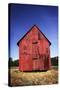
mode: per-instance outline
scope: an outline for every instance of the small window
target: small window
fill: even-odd
[[[37,44],[39,42],[36,41],[34,42],[31,43],[33,44]]]
[[[33,60],[37,60],[39,58],[34,57],[36,58],[32,58]]]

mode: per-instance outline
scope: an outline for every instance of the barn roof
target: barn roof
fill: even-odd
[[[36,25],[33,25],[27,33],[17,42],[18,47],[19,46],[19,42],[29,33],[32,29],[33,28],[35,27],[39,30],[49,43],[51,46],[51,43],[43,33]]]

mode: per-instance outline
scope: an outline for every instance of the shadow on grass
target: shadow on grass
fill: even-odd
[[[23,72],[28,72],[26,73],[31,72],[45,72],[49,70],[34,70],[32,71],[20,71]]]

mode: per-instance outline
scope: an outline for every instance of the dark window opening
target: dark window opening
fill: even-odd
[[[36,56],[35,58],[31,58],[34,60],[38,59]]]
[[[31,43],[33,44],[37,44],[39,42],[36,41],[34,42]]]

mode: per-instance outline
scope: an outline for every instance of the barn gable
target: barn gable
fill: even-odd
[[[38,30],[39,34],[38,32],[38,36],[40,39],[40,34],[45,37],[45,38],[49,44],[50,46],[51,44],[51,43],[47,38],[36,25],[33,25],[27,33],[17,42],[18,47],[19,45],[19,44],[27,35],[29,33],[33,30]]]

